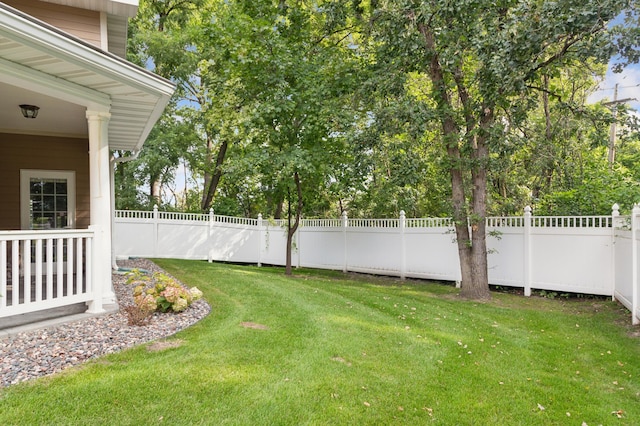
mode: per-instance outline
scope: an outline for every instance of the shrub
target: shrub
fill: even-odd
[[[195,301],[201,298],[203,295],[201,291],[195,287],[188,289],[183,286],[177,281],[171,277],[163,273],[154,273],[151,277],[137,269],[135,269],[128,273],[127,283],[135,286],[133,292],[134,301],[136,305],[142,312],[151,313],[155,311],[164,312],[180,312],[185,310]]]
[[[127,306],[123,308],[127,315],[128,325],[133,326],[143,326],[148,325],[152,315],[152,312],[145,311],[141,309],[137,306]]]

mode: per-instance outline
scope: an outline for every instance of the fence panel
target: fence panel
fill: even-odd
[[[405,243],[406,265],[406,277],[454,281],[460,281],[460,270],[458,253],[454,229],[442,226],[432,227],[419,227],[411,225],[405,229],[404,239]]]
[[[525,287],[525,230],[524,226],[495,226],[487,228],[488,235],[487,240],[487,245],[488,253],[487,257],[489,282],[494,285],[518,287]]]
[[[614,288],[611,279],[613,275],[612,266],[612,230],[608,228],[589,228],[585,229],[571,228],[533,228],[531,238],[532,280],[531,287],[541,289],[565,292],[583,293],[614,296]]]
[[[632,210],[630,221],[631,227],[631,261],[632,265],[631,270],[631,283],[632,287],[631,292],[631,302],[628,307],[632,314],[632,324],[636,325],[640,323],[640,273],[639,269],[640,261],[640,252],[639,248],[640,244],[640,205],[636,204]]]
[[[344,265],[345,257],[345,236],[344,229],[339,223],[330,223],[328,227],[312,226],[304,226],[299,231],[299,245],[296,251],[300,258],[300,266],[323,269],[342,270]]]
[[[633,294],[633,275],[632,270],[633,266],[632,251],[632,231],[617,229],[615,243],[615,280],[616,284],[614,297],[630,310],[632,310]]]
[[[638,265],[640,265],[640,250],[637,249],[640,244],[640,229],[635,231],[635,241],[636,249],[631,252],[635,251],[635,262],[633,268],[635,272],[632,282],[633,287],[632,292],[632,302],[630,310],[632,313],[632,320],[634,325],[640,324],[640,274],[638,270]],[[635,220],[639,220],[640,218],[636,216]]]
[[[381,221],[376,228],[347,227],[346,232],[346,236],[347,258],[346,262],[348,271],[388,275],[401,275],[401,270],[400,264],[402,260],[400,256],[402,252],[401,242],[401,238],[397,228],[385,227],[386,221]]]
[[[533,289],[614,296],[630,309],[638,311],[638,266],[640,258],[637,248],[640,236],[640,207],[636,208],[635,220],[618,218],[616,205],[612,216],[559,217],[532,217],[530,209],[526,208],[524,216],[487,218],[489,284],[524,287],[526,296]],[[300,266],[419,278],[460,281],[460,270],[458,252],[452,220],[447,218],[397,219],[348,219],[345,214],[341,219],[303,220],[295,238],[292,256],[292,266]],[[156,212],[117,212],[114,231],[116,254],[124,256],[142,256],[175,257],[279,265],[285,265],[286,233],[283,221],[266,221],[213,215],[160,214]],[[638,241],[634,243],[631,231],[613,227],[623,223],[636,226]]]
[[[156,257],[193,259],[200,260],[206,260],[208,256],[209,238],[208,234],[209,226],[207,222],[188,220],[180,220],[160,219],[157,225]]]
[[[209,245],[209,259],[213,260],[243,263],[259,263],[260,232],[257,226],[253,226],[237,224],[219,224],[213,223]]]
[[[285,263],[286,246],[286,232],[284,227],[277,224],[268,224],[262,228],[262,245],[260,248],[260,262],[265,264],[285,266],[286,262]]]
[[[115,252],[118,256],[127,257],[156,257],[156,226],[153,218],[122,218],[116,217],[113,232],[113,244]]]

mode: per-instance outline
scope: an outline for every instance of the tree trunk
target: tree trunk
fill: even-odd
[[[487,299],[491,298],[488,281],[486,230],[486,209],[487,175],[489,152],[487,143],[488,136],[487,129],[493,125],[494,116],[492,108],[485,107],[480,118],[480,133],[472,136],[472,149],[472,158],[474,165],[472,169],[472,211],[470,223],[471,233],[470,262],[471,276],[469,281],[464,281],[461,290],[461,297],[472,299]]]
[[[471,265],[471,241],[465,208],[464,183],[462,173],[459,167],[451,167],[450,171],[452,187],[452,196],[454,211],[454,220],[461,273],[461,288],[465,288],[467,282],[471,281],[473,275]],[[450,148],[449,153],[450,160],[456,157]]]
[[[488,284],[487,251],[486,244],[486,165],[478,165],[478,169],[472,173],[473,188],[472,193],[472,213],[470,222],[471,234],[470,259],[469,260],[470,276],[468,280],[463,280],[460,296],[464,298],[473,299],[490,299],[490,294]]]
[[[278,197],[278,202],[277,200],[276,208],[274,214],[274,219],[281,219],[284,205],[284,199],[280,197]]]
[[[183,211],[187,211],[188,188],[188,172],[187,165],[186,161],[183,162],[184,174],[184,178],[183,199],[183,208],[182,206]]]
[[[488,283],[485,218],[486,214],[486,172],[488,157],[488,148],[486,144],[486,133],[476,137],[475,127],[477,122],[470,104],[470,98],[462,79],[460,70],[452,76],[457,85],[458,95],[463,108],[466,128],[465,140],[461,141],[461,134],[455,116],[455,110],[438,55],[433,30],[423,23],[418,23],[417,26],[425,41],[425,47],[432,53],[428,69],[429,76],[433,84],[434,97],[440,111],[443,137],[450,163],[450,170],[456,239],[458,248],[461,272],[461,297],[473,299],[486,299],[490,297]],[[471,175],[473,187],[471,196],[472,210],[471,224],[467,218],[464,171],[460,147],[460,142],[464,142],[472,152],[471,156],[474,164]],[[481,125],[483,132],[493,119],[492,110],[486,109],[481,119]]]
[[[298,172],[293,173],[297,192],[297,205],[295,215],[295,220],[293,226],[291,223],[291,198],[289,197],[288,219],[287,230],[286,255],[286,260],[285,275],[289,276],[292,275],[292,246],[293,238],[299,226],[303,206],[302,191]]]
[[[203,212],[207,212],[210,208],[216,191],[222,175],[222,167],[228,147],[228,143],[225,139],[221,144],[217,154],[215,165],[212,173],[206,170],[204,178],[204,188],[201,206]],[[211,161],[213,148],[212,143],[210,138],[208,138],[207,146],[209,163],[210,165]]]
[[[154,202],[157,205],[161,205],[161,180],[158,178],[152,178],[152,180],[150,183],[150,194],[151,198]]]

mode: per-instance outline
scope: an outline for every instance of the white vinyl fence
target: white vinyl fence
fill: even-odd
[[[639,322],[638,295],[639,284],[638,267],[640,260],[637,246],[640,239],[640,207],[635,207],[631,217],[619,217],[617,205],[610,216],[552,217],[534,217],[527,206],[522,217],[487,217],[489,284],[524,288],[525,295],[531,295],[531,289],[613,296],[631,310],[634,323]],[[408,219],[402,214],[398,219],[348,219],[345,214],[341,219],[303,219],[294,240],[293,266],[328,269],[394,276],[454,281],[460,281],[460,267],[452,220],[445,218]],[[286,230],[283,221],[237,218],[210,214],[188,214],[159,212],[156,207],[153,212],[116,211],[114,228],[114,247],[117,257],[144,257],[177,258],[279,265],[285,265]]]

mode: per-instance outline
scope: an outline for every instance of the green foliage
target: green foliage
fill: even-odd
[[[519,215],[528,204],[539,214],[606,214],[614,201],[625,209],[640,200],[637,191],[639,149],[635,116],[622,108],[616,111],[618,125],[616,165],[608,169],[605,153],[614,112],[602,105],[586,105],[588,96],[596,89],[612,53],[619,53],[619,65],[636,61],[637,14],[625,14],[625,26],[606,24],[631,2],[534,2],[482,4],[475,1],[422,3],[409,1],[300,2],[199,0],[194,2],[143,0],[129,30],[130,59],[176,82],[179,90],[136,161],[116,164],[116,208],[147,209],[156,204],[167,210],[206,211],[211,207],[219,214],[281,218],[298,207],[294,176],[297,172],[302,186],[303,217],[337,217],[345,211],[352,217],[397,217],[401,209],[412,216]],[[486,185],[484,211],[474,211],[474,189]],[[186,171],[187,186],[177,189],[174,177],[178,168]],[[437,59],[443,78],[435,85],[430,66]],[[452,200],[454,185],[460,188],[464,197]],[[451,172],[459,172],[460,182],[453,183]],[[473,148],[484,142],[486,155]],[[430,46],[424,35],[435,36]]]
[[[371,111],[362,118],[362,122],[347,135],[351,151],[349,164],[344,168],[341,176],[350,184],[342,190],[343,202],[351,217],[397,217],[402,209],[411,217],[434,216],[443,216],[451,214],[450,204],[447,200],[449,189],[446,166],[441,154],[436,147],[435,132],[428,131],[420,117],[420,112],[412,105],[411,98],[394,99],[390,98],[380,99],[373,97],[370,103]]]
[[[571,297],[572,296],[568,293],[560,293],[553,291],[541,290],[537,292],[539,296],[550,299],[554,299],[558,298],[567,299]],[[579,298],[584,298],[584,295],[580,294],[579,294],[575,296]]]
[[[228,61],[228,44],[233,42],[224,25],[229,25],[228,7],[216,1],[201,0],[194,2],[149,0],[141,2],[139,14],[133,22],[130,43],[135,58],[152,68],[157,73],[177,83],[177,89],[173,101],[173,108],[166,111],[161,122],[172,123],[169,128],[158,129],[156,137],[152,136],[138,163],[139,185],[145,184],[147,179],[156,204],[162,203],[156,188],[172,188],[172,175],[180,163],[188,165],[193,179],[186,177],[189,182],[201,185],[200,211],[208,211],[219,183],[227,151],[234,142],[242,138],[242,115],[237,113],[242,103],[236,96],[237,87],[233,64]],[[189,194],[181,194],[182,198],[186,207]]]
[[[370,50],[375,57],[373,85],[380,100],[392,95],[397,100],[409,95],[423,108],[414,108],[412,116],[419,123],[426,122],[439,132],[439,150],[447,160],[446,168],[451,178],[452,215],[457,222],[471,216],[478,226],[456,225],[462,277],[461,295],[471,298],[489,298],[484,217],[494,209],[502,213],[516,209],[515,203],[507,203],[515,194],[521,202],[527,198],[526,183],[518,176],[505,176],[516,147],[512,142],[532,138],[524,133],[533,113],[542,100],[545,132],[537,132],[541,150],[564,134],[581,128],[573,123],[553,122],[549,97],[554,98],[558,107],[578,113],[576,106],[589,90],[589,74],[583,72],[579,81],[588,84],[571,86],[563,71],[569,69],[580,75],[579,67],[607,64],[614,51],[618,34],[608,23],[633,2],[561,1],[479,2],[475,0],[418,2],[403,0],[371,2],[367,24]],[[552,162],[543,162],[540,167],[545,188],[535,188],[530,197],[538,197],[541,190],[551,190],[551,173],[555,168]],[[631,43],[623,54],[636,61]],[[490,199],[492,182],[498,191],[492,206]],[[628,19],[635,18],[637,24],[638,15],[629,14]]]
[[[555,191],[544,195],[533,206],[537,215],[610,215],[613,204],[618,204],[622,211],[629,212],[640,199],[640,182],[632,178],[629,173],[620,170],[610,171],[604,163],[600,168],[592,168],[586,169],[581,181],[577,182],[571,189]]]

